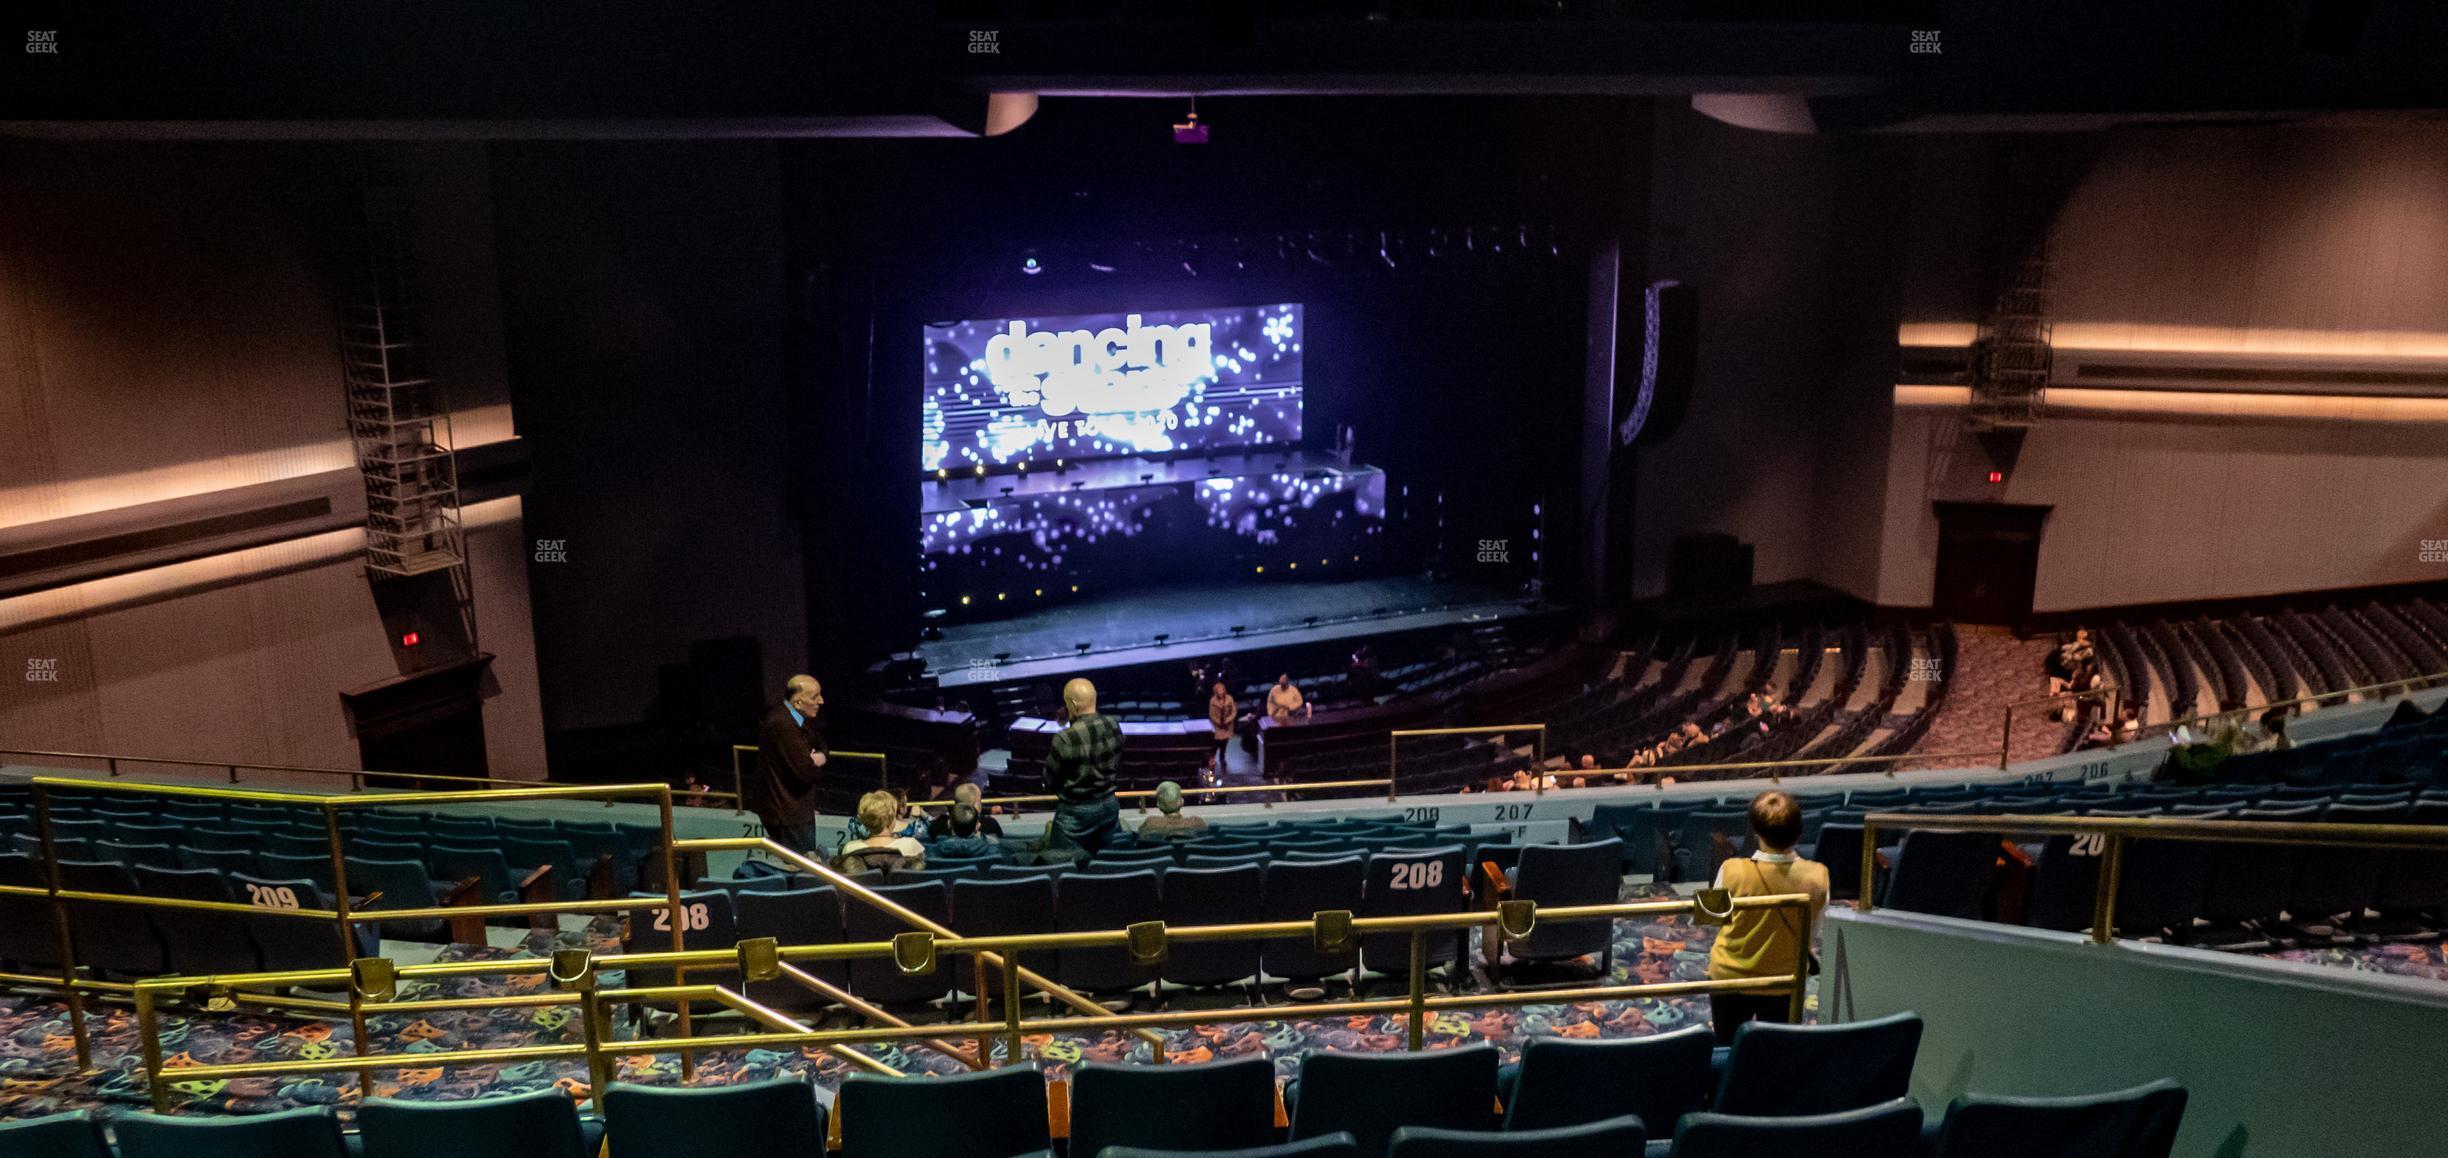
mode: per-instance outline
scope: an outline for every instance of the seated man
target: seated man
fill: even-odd
[[[857,810],[858,825],[865,832],[879,835],[861,835],[848,840],[836,860],[836,868],[844,872],[880,871],[887,873],[906,868],[917,869],[924,867],[926,847],[911,837],[896,833],[901,803],[888,791],[871,791],[861,798]]]
[[[943,827],[942,833],[931,840],[927,851],[938,857],[1002,857],[1006,855],[998,838],[989,836],[982,826],[995,823],[982,815],[973,803],[955,803],[938,821]]]
[[[991,842],[1000,842],[1003,834],[999,821],[986,814],[981,804],[983,791],[974,783],[964,781],[956,786],[951,794],[956,806],[967,805],[978,816],[978,835]],[[936,810],[936,814],[930,822],[925,840],[938,841],[952,834],[950,822],[950,810]]]
[[[1154,800],[1159,814],[1144,820],[1137,831],[1142,840],[1183,840],[1199,835],[1207,828],[1207,821],[1202,817],[1181,815],[1182,792],[1177,782],[1163,781],[1155,790]]]

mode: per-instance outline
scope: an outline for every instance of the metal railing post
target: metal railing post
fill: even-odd
[[[1805,902],[1797,906],[1800,916],[1800,924],[1806,933],[1797,949],[1793,987],[1788,1012],[1788,1024],[1803,1025],[1807,1002],[1807,989],[1810,976],[1810,965],[1813,949],[1808,935],[1812,923],[1809,903]]]
[[[2009,767],[2011,760],[2011,744],[2013,736],[2013,727],[2015,706],[2010,702],[2004,709],[2004,721],[1998,760],[1998,768],[2003,770]]]
[[[164,1071],[159,1030],[159,1021],[154,991],[140,983],[133,994],[149,1097],[154,1113],[166,1113],[170,1110],[167,1081]]]
[[[609,1023],[598,992],[590,987],[580,993],[582,1032],[591,1084],[591,1098],[600,1114],[605,1093],[615,1076],[610,1059],[603,1051],[603,1043]]]
[[[2092,935],[2095,944],[2109,945],[2114,939],[2116,895],[2121,885],[2122,861],[2126,838],[2120,834],[2110,833],[2104,836],[2099,874],[2098,893],[2095,899]]]
[[[671,947],[674,952],[685,952],[686,913],[678,873],[678,858],[674,847],[675,839],[672,795],[666,786],[657,795],[662,841],[661,854],[666,886]],[[676,1004],[679,1030],[683,1039],[693,1035],[692,1004],[683,996]],[[693,1079],[695,1072],[695,1051],[683,1050],[681,1054],[681,1076],[684,1081]],[[675,986],[686,986],[687,966],[674,967],[673,982]]]
[[[1857,883],[1858,894],[1855,906],[1858,912],[1867,913],[1873,911],[1874,903],[1876,860],[1878,846],[1876,841],[1877,825],[1865,817],[1862,838],[1862,848],[1860,864],[1860,876]]]
[[[1408,1050],[1415,1052],[1425,1049],[1425,997],[1426,945],[1424,928],[1411,930],[1409,949],[1408,1028]]]
[[[83,1073],[92,1070],[91,1046],[81,988],[78,983],[76,957],[66,903],[60,895],[61,890],[54,830],[48,788],[37,782],[33,790],[37,828],[60,959],[61,980],[69,1012],[77,1071]]]
[[[1002,954],[1003,974],[1003,995],[1006,1026],[1006,1048],[1003,1065],[1019,1064],[1022,1059],[1021,1004],[1021,974],[1017,950],[1008,949]]]

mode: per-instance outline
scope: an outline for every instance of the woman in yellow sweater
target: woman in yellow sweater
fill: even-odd
[[[1782,790],[1761,793],[1750,803],[1748,820],[1759,847],[1748,859],[1728,859],[1720,867],[1714,884],[1735,898],[1806,893],[1811,899],[1807,919],[1788,908],[1754,908],[1735,911],[1729,924],[1721,928],[1710,952],[1708,974],[1711,979],[1792,978],[1810,945],[1829,891],[1826,866],[1797,857],[1793,851],[1804,829],[1799,802]],[[1790,1020],[1791,981],[1781,987],[1711,994],[1711,1024],[1718,1044],[1730,1044],[1738,1026],[1752,1019],[1781,1023]]]

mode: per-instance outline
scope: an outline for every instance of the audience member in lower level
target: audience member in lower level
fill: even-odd
[[[1173,781],[1163,781],[1156,787],[1153,799],[1159,814],[1143,820],[1137,832],[1141,840],[1173,840],[1188,839],[1204,832],[1209,825],[1203,817],[1182,815],[1183,798],[1180,785]]]
[[[987,836],[982,826],[993,822],[981,814],[975,804],[957,802],[938,819],[944,830],[928,844],[928,853],[940,858],[990,858],[1003,856],[1004,852],[998,839]]]
[[[1750,804],[1748,820],[1759,849],[1746,859],[1729,859],[1721,864],[1714,885],[1736,898],[1804,893],[1811,899],[1807,916],[1787,907],[1738,909],[1716,938],[1708,958],[1709,979],[1792,978],[1813,943],[1813,933],[1829,892],[1826,866],[1799,858],[1793,850],[1804,830],[1804,817],[1796,798],[1779,790],[1760,793]],[[1711,1025],[1719,1044],[1728,1044],[1741,1023],[1751,1020],[1789,1022],[1793,986],[1789,980],[1782,986],[1711,995]]]
[[[2264,712],[2260,718],[2262,737],[2254,747],[2259,751],[2274,751],[2290,749],[2294,746],[2292,739],[2286,734],[2287,708],[2273,707]]]
[[[989,841],[999,842],[1004,837],[1000,824],[993,816],[987,815],[982,803],[982,791],[975,783],[963,781],[952,790],[951,797],[956,805],[966,804],[979,815],[978,834]],[[938,840],[952,834],[948,810],[943,810],[929,822],[928,840]]]
[[[1045,862],[1072,862],[1095,856],[1120,830],[1118,805],[1114,792],[1124,737],[1116,721],[1098,712],[1096,687],[1085,678],[1073,678],[1062,689],[1066,726],[1051,742],[1045,773],[1047,789],[1059,799],[1037,847],[1038,860]]]
[[[870,834],[847,841],[835,865],[844,872],[875,871],[890,872],[906,868],[923,868],[927,847],[911,837],[897,833],[901,803],[888,791],[871,791],[860,799],[857,810],[859,825]]]

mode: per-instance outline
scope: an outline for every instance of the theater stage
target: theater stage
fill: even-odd
[[[1413,576],[1320,583],[1237,583],[1170,586],[989,622],[945,626],[943,640],[925,643],[914,653],[943,688],[1035,678],[1165,659],[1229,653],[1451,624],[1481,623],[1528,614],[1522,600],[1478,584]],[[1167,644],[1155,645],[1152,636],[1161,632],[1170,635]],[[1084,658],[1077,648],[1082,642],[1092,645]],[[996,665],[998,652],[1011,657]]]

